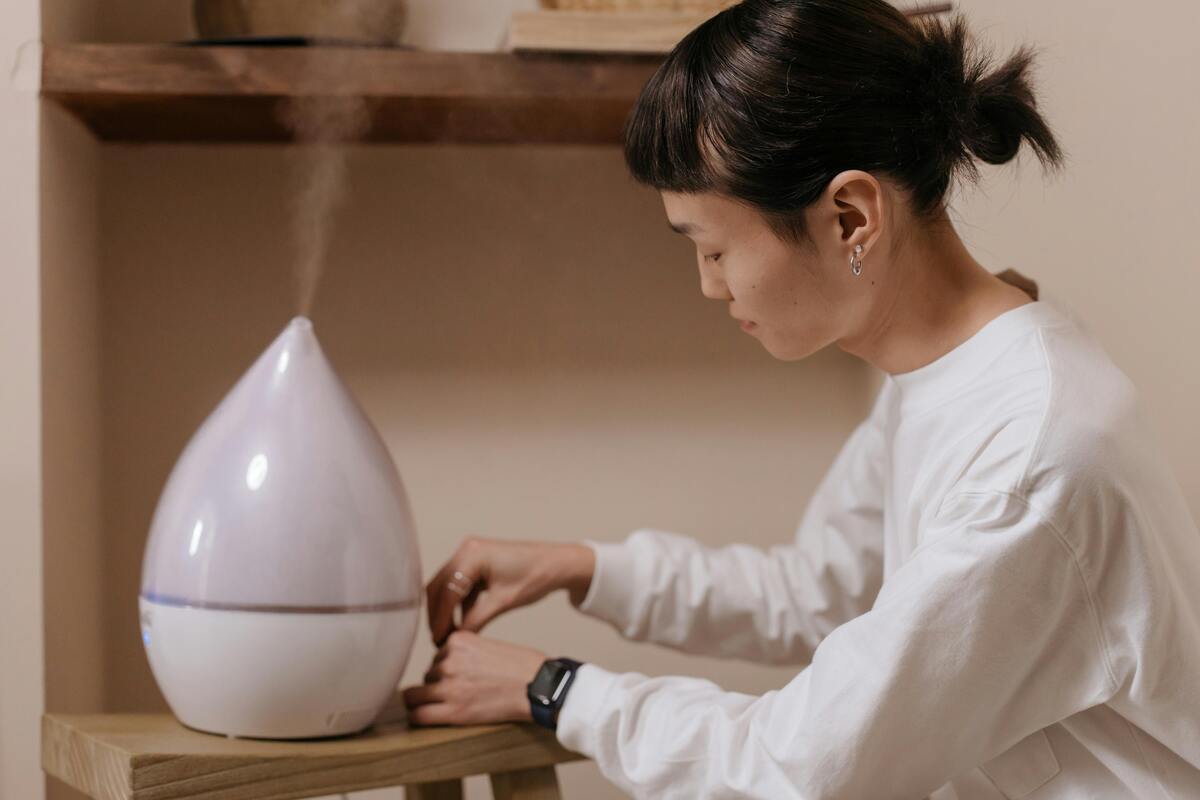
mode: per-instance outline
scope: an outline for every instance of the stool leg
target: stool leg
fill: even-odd
[[[462,780],[458,779],[449,780],[429,783],[411,784],[405,786],[405,800],[462,800],[463,796]]]
[[[554,766],[547,766],[517,771],[491,774],[490,778],[494,800],[561,800],[561,795]]]

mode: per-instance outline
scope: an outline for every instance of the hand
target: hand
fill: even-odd
[[[404,689],[403,695],[411,723],[419,725],[454,725],[483,724],[510,721],[531,721],[530,706],[526,690],[547,657],[537,650],[486,638],[466,631],[455,631],[437,653],[425,677],[425,684]]]
[[[555,590],[567,588],[572,603],[578,606],[586,595],[595,567],[594,552],[587,545],[494,540],[471,537],[464,540],[450,560],[435,574],[426,587],[429,623],[434,643],[440,646],[455,627],[454,612],[462,604],[462,629],[477,632],[493,619],[506,611],[533,603]],[[454,577],[459,573],[474,584],[468,592]]]

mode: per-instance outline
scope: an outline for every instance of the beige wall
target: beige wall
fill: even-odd
[[[712,542],[743,540],[764,544],[787,539],[814,484],[869,399],[874,373],[833,352],[796,365],[777,364],[731,326],[723,308],[700,297],[688,246],[667,231],[655,196],[628,183],[616,149],[393,147],[356,150],[350,164],[351,200],[342,214],[314,316],[319,337],[391,446],[415,502],[426,569],[435,568],[464,534],[560,539],[616,538],[640,524],[679,530]],[[64,425],[46,437],[47,701],[120,709],[162,708],[137,638],[134,608],[144,535],[161,484],[186,439],[236,377],[294,311],[288,217],[296,152],[274,147],[95,147],[59,120],[44,138],[43,190],[53,202],[45,239],[45,384],[70,388],[79,403],[43,407]],[[1197,390],[1191,300],[1200,289],[1199,248],[1177,224],[1196,218],[1191,191],[1200,157],[1184,146],[1200,133],[1192,86],[1200,61],[1191,40],[1199,14],[1190,2],[1157,3],[1155,16],[1120,2],[961,2],[983,39],[1005,49],[1024,40],[1042,45],[1040,97],[1071,158],[1066,176],[1048,184],[1028,155],[1017,168],[987,171],[984,186],[957,199],[958,228],[978,258],[995,270],[1015,265],[1076,311],[1138,384],[1194,509],[1200,509],[1200,439],[1188,402]],[[690,658],[625,643],[596,623],[580,623],[559,598],[497,622],[495,635],[600,661],[613,668],[706,675],[734,690],[761,691],[786,679],[786,671]],[[415,2],[409,42],[424,46],[487,50],[500,40],[509,4],[477,0]],[[188,34],[186,2],[106,3],[101,34],[115,40],[182,38]],[[4,493],[27,502],[4,505],[4,530],[38,530],[27,459],[37,457],[36,423],[5,429]],[[5,328],[3,362],[18,380],[0,390],[4,413],[26,423],[39,415],[36,352]],[[15,276],[16,293],[0,295],[3,325],[37,332],[35,261],[31,256]],[[30,716],[0,693],[0,781],[10,780],[10,745],[28,748],[21,725]],[[587,763],[562,769],[568,797],[616,797]],[[11,623],[40,638],[41,626],[4,616],[4,673],[31,685],[42,677],[8,652]],[[104,597],[91,611],[53,588],[69,578]],[[432,651],[422,636],[405,680],[416,680]],[[89,27],[66,14],[46,21],[64,36]],[[28,215],[28,196],[9,190],[0,205]],[[85,632],[82,640],[56,652],[57,631]],[[15,590],[36,598],[36,577],[22,572]],[[78,530],[98,503],[104,524]],[[4,147],[0,170],[23,167]],[[5,551],[24,559],[19,540]],[[65,653],[97,655],[68,663]]]
[[[39,382],[38,172],[38,136],[37,71],[26,67],[37,64],[36,42],[39,35],[38,4],[30,0],[11,0],[0,6],[0,62],[4,79],[0,83],[0,240],[3,244],[0,267],[4,290],[0,292],[0,363],[3,367],[0,394],[0,555],[0,798],[39,797],[43,788],[38,763],[37,733],[42,706],[41,518],[39,456],[40,387]],[[23,53],[25,58],[12,81],[9,71]]]
[[[1026,40],[1043,47],[1039,75],[1044,108],[1068,152],[1068,172],[1054,183],[1041,181],[1035,159],[1025,154],[1019,167],[993,171],[983,191],[971,193],[958,204],[960,233],[985,264],[1025,268],[1055,295],[1070,304],[1141,390],[1147,409],[1195,513],[1200,513],[1200,426],[1195,425],[1193,398],[1200,389],[1200,361],[1195,346],[1200,330],[1195,298],[1200,295],[1200,247],[1190,230],[1200,213],[1194,189],[1200,176],[1200,106],[1194,103],[1200,60],[1194,34],[1200,25],[1200,5],[1186,0],[1165,0],[1146,7],[1110,0],[1064,2],[965,0],[959,4],[986,38],[1004,49]]]

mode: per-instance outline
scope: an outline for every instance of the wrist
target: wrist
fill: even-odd
[[[527,684],[524,684],[519,687],[519,696],[515,692],[511,702],[514,710],[513,715],[514,720],[520,722],[533,722],[531,702],[528,696],[528,691]]]
[[[518,721],[528,722],[533,721],[528,693],[528,687],[535,679],[541,667],[549,657],[543,653],[532,649],[527,652],[520,668],[515,672],[523,678],[517,682],[514,693],[510,701],[514,710],[514,718]]]

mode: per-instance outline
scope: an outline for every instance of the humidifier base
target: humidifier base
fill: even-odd
[[[142,637],[153,674],[173,713],[186,727],[236,737],[286,739],[334,736],[357,732],[368,727],[392,695],[402,675],[418,625],[419,606],[397,610],[347,613],[297,613],[214,609],[164,604],[139,598]]]

